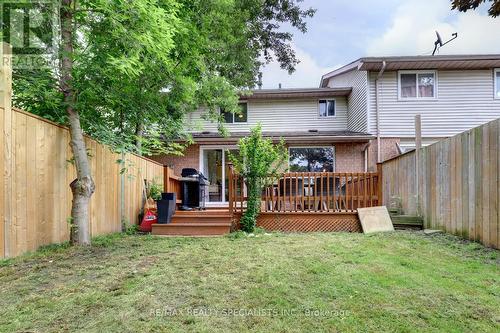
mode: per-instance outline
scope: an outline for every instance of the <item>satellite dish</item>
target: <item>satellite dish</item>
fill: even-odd
[[[443,43],[442,39],[437,30],[436,33],[437,39],[434,44],[434,49],[432,53],[434,56],[437,49],[447,44],[458,37],[458,33],[452,33],[452,38],[447,41]]]
[[[438,31],[436,31],[437,39],[438,40],[434,43],[437,44],[440,46],[444,45],[443,44],[442,39]]]

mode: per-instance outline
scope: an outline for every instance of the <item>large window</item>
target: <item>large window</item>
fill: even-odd
[[[399,72],[399,95],[400,99],[431,99],[436,97],[436,72],[404,72]]]
[[[238,105],[240,109],[240,112],[238,113],[225,112],[222,108],[221,110],[221,115],[223,116],[226,123],[246,123],[247,121],[248,106],[247,103],[239,103]]]
[[[319,116],[322,117],[334,117],[336,112],[335,107],[335,100],[319,100]]]
[[[335,154],[334,147],[290,147],[289,150],[290,159],[289,163],[290,167],[290,171],[295,172],[333,172],[335,163]]]
[[[496,98],[500,99],[500,69],[495,69],[494,73],[495,75],[495,98]]]

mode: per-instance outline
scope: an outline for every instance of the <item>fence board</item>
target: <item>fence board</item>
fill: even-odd
[[[71,214],[71,204],[72,196],[69,184],[76,176],[75,168],[71,161],[70,134],[67,128],[17,109],[7,110],[0,107],[0,126],[7,135],[1,136],[0,143],[0,218],[0,258],[14,256],[34,250],[43,245],[63,242],[69,240],[69,225],[67,221]],[[142,207],[144,179],[163,183],[163,166],[145,158],[131,154],[125,154],[125,158],[131,166],[126,172],[125,192],[120,190],[120,167],[116,162],[121,156],[86,136],[85,140],[89,151],[92,173],[96,186],[96,191],[91,200],[90,208],[91,236],[120,231],[122,218],[131,223],[138,223],[137,218]],[[119,208],[121,194],[127,207],[122,214]]]
[[[410,152],[382,163],[383,204],[388,206],[394,196],[400,198],[404,214],[417,215],[417,199],[422,203],[422,214],[427,228],[438,228],[463,237],[480,242],[491,247],[500,248],[499,226],[500,220],[499,204],[500,192],[500,119],[499,119],[421,149],[422,165],[422,177],[417,194],[415,171],[415,152]]]

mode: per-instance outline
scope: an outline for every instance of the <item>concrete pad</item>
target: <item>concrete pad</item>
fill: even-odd
[[[429,235],[440,233],[444,233],[444,231],[440,230],[428,229],[424,229],[424,234]]]
[[[394,231],[394,228],[386,206],[379,206],[377,207],[361,208],[357,209],[358,214],[364,234],[365,233],[383,232],[390,231]]]

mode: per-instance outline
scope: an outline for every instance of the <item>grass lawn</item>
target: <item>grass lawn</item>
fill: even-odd
[[[496,332],[500,331],[500,252],[444,235],[427,236],[418,232],[395,232],[368,236],[361,234],[275,234],[255,237],[191,238],[164,238],[114,235],[95,239],[93,248],[52,247],[12,260],[0,261],[0,332],[243,332],[360,332],[364,331],[421,332],[439,331]]]

